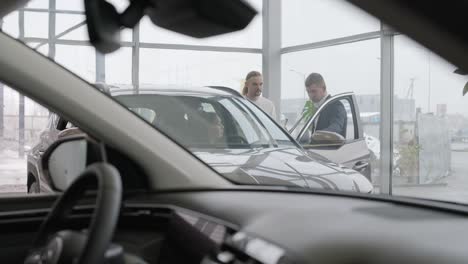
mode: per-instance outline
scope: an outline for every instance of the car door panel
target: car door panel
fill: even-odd
[[[336,163],[341,164],[347,167],[355,169],[359,171],[361,170],[364,164],[369,164],[368,161],[370,157],[370,153],[367,149],[366,141],[362,139],[349,142],[337,148],[324,146],[325,147],[311,147],[307,150],[312,152],[323,156]]]
[[[359,117],[360,115],[356,99],[353,93],[344,93],[332,97],[325,102],[310,119],[302,126],[295,126],[296,132],[292,134],[297,134],[296,138],[306,150],[323,156],[335,163],[341,164],[349,168],[352,168],[366,175],[366,177],[370,179],[370,152],[365,141],[363,133],[363,128]],[[312,134],[315,130],[315,125],[326,107],[337,102],[338,101],[342,103],[347,112],[347,116],[346,133],[347,137],[344,144],[310,144],[308,141],[310,137],[307,137],[307,133]],[[305,144],[304,138],[308,139]],[[296,131],[300,129],[300,133]]]

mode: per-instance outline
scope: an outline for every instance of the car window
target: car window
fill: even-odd
[[[340,100],[340,101],[343,105],[346,111],[346,128],[345,139],[350,140],[358,139],[359,137],[360,136],[355,133],[355,124],[354,124],[356,116],[351,106],[349,99],[342,99],[344,100]]]
[[[278,125],[273,122],[270,117],[269,117],[261,112],[257,107],[250,103],[248,103],[244,105],[250,111],[252,111],[260,123],[275,141],[280,144],[289,145],[295,145],[295,142],[291,140],[292,139],[286,135],[278,126]]]
[[[245,30],[204,39],[191,38],[155,27],[148,18],[144,18],[137,29],[122,31],[121,48],[111,54],[101,54],[90,45],[85,26],[80,24],[85,16],[83,9],[76,10],[82,0],[61,1],[56,10],[48,11],[48,5],[16,11],[2,20],[2,31],[24,42],[33,49],[50,58],[92,84],[99,83],[112,87],[110,97],[120,102],[140,117],[219,172],[221,176],[231,177],[235,182],[244,183],[249,179],[255,184],[285,184],[282,177],[301,177],[315,173],[321,165],[352,170],[366,177],[374,192],[468,203],[466,188],[468,137],[468,97],[461,94],[468,77],[455,73],[458,68],[431,51],[354,6],[347,1],[284,0],[276,7],[261,0],[247,0],[260,12]],[[26,98],[13,93],[6,87],[1,93],[0,112],[1,145],[6,153],[24,153],[37,147],[29,139],[45,142],[53,139],[42,132],[57,126],[58,116],[52,114],[48,125],[49,112]],[[345,125],[343,135],[347,142],[333,141],[334,148],[321,144],[320,153],[313,153],[294,142],[302,129],[292,129],[294,124],[304,127],[325,97],[351,92],[355,97],[355,112],[352,100],[341,100],[342,111],[330,111],[329,116],[344,112]],[[314,121],[307,130],[312,133],[318,126]],[[280,20],[263,19],[264,14]],[[341,177],[338,186],[350,178]],[[280,126],[287,128],[291,135],[284,133]],[[322,113],[317,122],[326,118]],[[316,158],[322,154],[328,159]]]
[[[68,121],[65,128],[67,129],[70,128],[75,127],[75,125],[73,123],[69,122]]]
[[[57,114],[53,114],[51,115],[52,117],[51,124],[51,128],[57,129],[59,124],[60,118]]]
[[[54,119],[54,115],[51,113],[50,112],[47,124],[47,126],[45,127],[50,128],[54,127],[54,121],[53,123]]]
[[[116,97],[119,101],[149,122],[169,135],[174,137],[183,145],[189,148],[213,148],[236,149],[241,148],[248,149],[278,147],[278,139],[281,144],[293,144],[288,136],[261,112],[257,110],[253,111],[254,106],[244,98],[239,99],[233,96],[179,95],[158,94],[157,90],[153,90],[153,94],[137,95],[120,95]],[[150,114],[149,119],[146,115]]]
[[[27,97],[20,94],[14,89],[0,83],[0,94],[9,99],[4,101],[2,111],[0,111],[0,194],[17,193],[36,193],[40,191],[40,182],[41,178],[39,166],[40,162],[40,157],[51,143],[52,144],[56,139],[58,132],[56,128],[59,118],[56,114]],[[17,102],[25,102],[18,107]],[[47,191],[46,187],[43,191]]]
[[[352,104],[349,98],[342,98],[344,99],[339,99],[333,103],[327,105],[319,112],[317,112],[317,116],[313,122],[305,122],[305,120],[310,120],[310,115],[306,113],[302,116],[300,121],[296,125],[295,132],[292,134],[299,136],[301,129],[306,130],[299,141],[303,143],[310,142],[313,133],[318,130],[322,130],[334,132],[341,135],[345,140],[352,140],[359,139],[359,135],[355,132],[355,111],[351,106]],[[341,112],[341,115],[338,115],[337,112]]]
[[[239,117],[236,121],[236,126],[242,133],[246,139],[249,144],[256,142],[265,141],[266,135],[262,133],[261,128],[256,126],[252,116],[234,104],[232,100],[223,99],[219,102],[224,105],[227,110]]]
[[[128,108],[131,110],[138,114],[138,115],[142,117],[147,121],[151,123],[153,123],[156,121],[157,117],[156,117],[157,115],[155,111],[151,109],[145,108]]]

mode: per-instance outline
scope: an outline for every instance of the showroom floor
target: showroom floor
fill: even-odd
[[[418,185],[402,187],[401,186],[393,188],[393,194],[398,195],[404,195],[416,197],[440,200],[445,200],[455,202],[468,203],[468,167],[466,166],[468,161],[468,143],[463,144],[459,143],[457,144],[452,144],[452,148],[451,175],[440,180],[433,184],[416,186]]]

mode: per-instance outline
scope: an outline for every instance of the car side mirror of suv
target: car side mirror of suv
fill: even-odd
[[[315,145],[334,146],[340,146],[344,145],[346,141],[344,137],[341,135],[337,133],[328,131],[318,130],[313,133],[313,134],[311,138],[311,145]]]

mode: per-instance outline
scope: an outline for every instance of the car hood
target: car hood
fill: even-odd
[[[299,149],[290,147],[284,148],[242,149],[191,149],[195,155],[208,164],[218,172],[229,179],[237,183],[246,184],[296,186],[312,188],[318,188],[362,192],[368,193],[372,191],[373,187],[371,183],[361,174],[353,170],[342,167],[334,163],[316,160]]]

